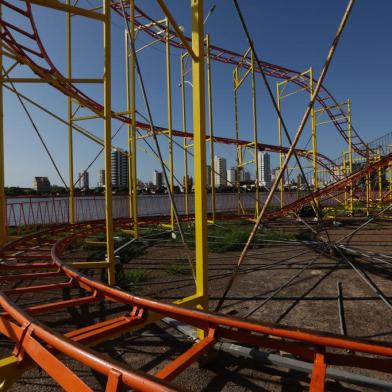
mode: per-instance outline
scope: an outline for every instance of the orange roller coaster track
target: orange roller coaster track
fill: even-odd
[[[35,364],[41,367],[65,390],[75,390],[90,391],[89,387],[61,361],[61,355],[72,358],[107,377],[106,391],[116,391],[124,385],[141,391],[162,390],[177,390],[175,385],[169,383],[218,341],[228,340],[252,346],[282,350],[313,364],[311,391],[319,391],[323,389],[327,367],[335,365],[363,368],[392,373],[390,362],[392,355],[392,345],[373,341],[348,339],[341,336],[244,320],[185,308],[138,297],[87,278],[62,261],[62,256],[74,242],[103,230],[105,224],[98,222],[68,226],[56,227],[15,241],[2,248],[1,255],[3,260],[0,269],[9,273],[0,277],[3,285],[16,279],[20,281],[35,279],[37,285],[1,290],[0,304],[4,311],[0,316],[0,332],[16,343],[14,352],[20,374]],[[105,340],[162,317],[169,317],[206,332],[205,337],[153,375],[124,367],[101,356],[86,346]],[[34,316],[47,312],[59,310],[95,302],[122,303],[131,309],[114,318],[60,335],[47,326],[35,320]],[[55,302],[43,302],[38,305],[22,308],[12,301],[12,296],[30,293],[44,293],[49,290],[61,290],[66,287],[87,291],[88,295]],[[56,283],[44,283],[49,277],[56,278]],[[128,227],[127,223],[118,221],[116,227]],[[29,261],[19,256],[31,257]],[[28,269],[35,272],[25,273]],[[42,259],[47,260],[43,266]]]
[[[106,377],[106,391],[118,391],[124,386],[143,391],[171,391],[179,388],[171,381],[217,343],[226,340],[254,347],[281,350],[312,364],[310,391],[324,391],[328,366],[338,366],[374,370],[391,374],[392,345],[363,339],[351,339],[337,335],[302,329],[262,323],[184,307],[202,305],[200,298],[206,295],[204,291],[182,300],[178,305],[164,303],[137,296],[95,281],[80,273],[65,262],[65,253],[80,240],[105,231],[112,234],[107,222],[96,221],[70,225],[54,226],[48,230],[27,236],[4,245],[0,250],[1,291],[0,296],[0,332],[14,343],[13,357],[4,360],[3,372],[9,364],[14,378],[34,366],[39,366],[65,390],[89,391],[93,390],[62,360],[66,356]],[[49,57],[40,38],[32,13],[32,4],[45,5],[43,0],[24,0],[16,3],[0,0],[4,12],[0,19],[3,53],[28,67],[43,80],[109,122],[113,118],[126,123],[133,122],[130,117],[113,113],[80,90],[58,70]],[[196,343],[153,375],[126,367],[87,347],[163,318],[168,317],[203,331]],[[97,302],[126,305],[127,310],[113,319],[108,313],[106,320],[60,334],[38,319],[38,315]],[[319,200],[351,184],[381,168],[389,166],[392,159],[392,153],[384,156],[376,162],[314,193]],[[343,138],[347,141],[348,137],[344,126],[339,119],[341,109],[329,92],[322,86],[318,100]],[[211,59],[230,64],[239,64],[242,55],[211,45]],[[263,61],[262,66],[268,76],[289,80],[299,73]],[[304,197],[276,212],[267,212],[266,217],[270,219],[285,216],[312,201],[313,195]],[[148,24],[160,25],[137,8],[136,26],[154,38],[164,41]],[[40,294],[65,288],[77,289],[78,294],[69,299],[52,302]],[[21,306],[12,301],[13,296],[22,297],[26,294],[38,295],[40,304]],[[362,155],[367,147],[352,127],[353,150]],[[23,21],[17,26],[3,16],[10,12],[18,14]],[[289,152],[284,148],[260,143],[259,150]],[[205,141],[198,135],[173,130],[173,136],[190,137],[196,136],[200,145]],[[132,229],[129,219],[114,221],[115,228]],[[73,9],[55,0],[50,0],[51,5],[70,13]],[[223,143],[249,143],[226,138],[214,137],[215,141]],[[103,14],[80,10],[81,14],[102,20]],[[319,154],[319,161],[326,169],[334,162]],[[184,42],[170,37],[170,45],[184,49]],[[101,261],[86,268],[106,268],[110,261]],[[137,121],[137,127],[149,131],[150,125]],[[305,88],[310,84],[297,78],[296,83]],[[9,286],[14,281],[28,283],[19,287]],[[309,151],[297,150],[299,155],[309,158]],[[119,3],[109,3],[117,12],[121,12]],[[4,386],[13,379],[4,377]],[[158,220],[150,219],[143,223],[154,223]],[[337,112],[327,109],[333,106],[337,107]],[[30,279],[39,283],[29,284]],[[202,239],[205,232],[198,234]]]

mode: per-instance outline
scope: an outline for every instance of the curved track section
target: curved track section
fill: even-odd
[[[233,341],[241,344],[283,351],[314,364],[310,387],[312,391],[322,390],[325,381],[326,369],[328,365],[345,366],[369,369],[391,373],[392,345],[366,340],[354,340],[335,335],[244,320],[159,302],[139,297],[92,280],[72,269],[62,259],[68,249],[77,242],[104,229],[104,222],[97,222],[55,228],[25,237],[9,244],[1,250],[0,279],[1,287],[0,304],[4,311],[0,314],[0,332],[15,344],[14,354],[20,373],[36,365],[40,367],[65,390],[91,391],[92,390],[78,374],[65,364],[63,358],[70,358],[106,377],[106,391],[116,391],[125,386],[142,391],[160,391],[179,390],[178,386],[169,382],[188,367],[210,348],[220,341]],[[169,317],[205,331],[205,337],[153,375],[130,368],[110,360],[88,347],[98,342],[104,341],[163,317]],[[128,310],[115,317],[105,313],[103,322],[92,324],[61,334],[37,320],[42,314],[73,308],[95,302],[125,305]],[[69,299],[53,302],[45,293],[51,290],[60,290],[72,288],[79,294]],[[30,306],[19,306],[12,299],[20,299],[29,293],[41,299],[41,303]],[[124,222],[118,221],[116,227],[127,227]],[[34,280],[34,286],[28,282]]]
[[[318,102],[328,115],[332,123],[346,142],[349,140],[347,119],[345,114],[340,107],[336,107],[338,102],[325,86],[322,86],[317,97]],[[309,92],[309,78],[306,74],[301,78],[297,77],[302,73],[291,69],[263,61],[260,65],[267,76],[284,80],[293,79],[292,82]],[[164,25],[156,21],[150,17],[139,8],[135,7],[137,13],[135,16],[135,25],[139,30],[144,32],[153,38],[160,41],[165,42],[165,36],[158,34],[154,26],[156,26],[160,29],[165,29]],[[226,64],[237,65],[242,61],[243,55],[214,45],[210,45],[210,56],[212,60],[221,62]],[[353,149],[360,155],[366,155],[367,146],[351,124],[352,140]],[[171,31],[170,38],[170,44],[175,48],[185,49],[184,45],[176,36],[175,32]],[[113,6],[118,13],[122,15],[121,3]],[[313,79],[313,85],[317,84],[317,80]],[[187,36],[189,42],[192,40]],[[259,72],[257,67],[255,71]],[[249,56],[248,61],[251,61]]]
[[[98,115],[103,116],[103,107],[80,90],[67,80],[55,66],[48,55],[40,38],[33,15],[30,0],[21,1],[22,5],[17,5],[5,0],[0,0],[5,10],[0,20],[3,31],[1,38],[5,46],[16,60],[26,65],[35,73],[66,95],[75,99],[83,106],[87,107]],[[241,60],[241,55],[215,46],[211,46],[211,59],[235,65]],[[288,79],[300,73],[288,69],[267,63],[261,64],[268,75],[279,78]],[[138,9],[139,15],[136,19],[136,23],[140,30],[144,31],[154,38],[162,40],[163,38],[157,35],[153,28],[149,28],[142,24],[141,17],[159,26],[158,24]],[[334,170],[335,163],[324,155],[318,153],[318,162],[320,166],[327,170],[336,178]],[[260,150],[279,152],[286,152],[289,148],[259,143]],[[328,94],[328,98],[318,97],[318,101],[326,107],[331,106],[331,100],[336,103],[332,96]],[[14,13],[24,20],[17,26],[6,20]],[[219,137],[214,137],[215,142],[227,144],[237,144],[234,139]],[[327,111],[338,130],[342,129],[342,124],[334,116],[331,110]],[[193,134],[180,131],[173,131],[173,136],[193,138]],[[128,116],[113,114],[113,118],[126,123],[132,121]],[[149,124],[138,121],[136,126],[145,131],[151,131]],[[311,153],[306,150],[296,149],[298,155],[310,159]],[[172,38],[171,44],[176,47],[181,47],[181,43]],[[165,128],[157,127],[157,132],[165,132]],[[117,5],[113,4],[114,9],[120,12]],[[359,136],[353,131],[354,139]],[[306,85],[305,81],[297,81]],[[243,140],[243,144],[250,143]],[[322,92],[327,91],[322,88]],[[344,136],[346,141],[348,136]],[[356,145],[354,141],[354,150]]]
[[[322,201],[335,196],[334,194],[350,185],[354,187],[356,183],[370,174],[376,172],[381,168],[388,167],[392,161],[392,153],[390,153],[377,162],[364,167],[360,170],[329,185],[311,194],[299,199],[296,201],[285,206],[277,211],[266,214],[269,219],[273,219],[285,216],[294,211],[298,211],[303,207],[309,204],[313,201],[313,197]],[[388,192],[386,196],[387,198]]]

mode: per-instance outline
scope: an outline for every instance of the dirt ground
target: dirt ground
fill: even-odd
[[[287,220],[267,225],[272,230],[279,230],[313,242],[296,241],[269,242],[251,250],[221,310],[225,314],[243,317],[250,316],[252,320],[318,330],[338,334],[342,333],[339,319],[337,285],[340,281],[343,294],[344,317],[348,336],[378,340],[392,343],[392,330],[390,320],[392,289],[390,282],[392,274],[392,222],[386,220],[373,222],[345,242],[346,246],[363,253],[374,252],[378,255],[350,257],[352,265],[339,255],[326,252],[300,223]],[[296,371],[272,366],[266,366],[244,358],[234,358],[231,354],[220,352],[205,366],[193,365],[175,379],[174,383],[181,388],[194,391],[298,391],[307,390],[309,383],[308,376]],[[187,266],[183,245],[166,237],[149,243],[144,253],[124,263],[124,269],[141,280],[130,284],[130,291],[139,295],[169,302],[192,294],[195,289],[190,270]],[[108,342],[98,345],[94,349],[134,368],[154,373],[192,345],[189,338],[160,321],[146,328],[129,333]],[[54,315],[46,314],[38,318],[47,325],[62,333],[115,315],[124,309],[110,304],[99,303],[74,309],[67,309]],[[239,256],[239,250],[222,253],[209,253],[209,281],[210,311],[214,309],[226,286]],[[54,391],[60,389],[42,372],[33,368],[14,384],[10,391]],[[328,223],[327,232],[322,230],[319,235],[329,241],[337,241],[357,228],[363,222],[345,219],[336,224]],[[103,390],[106,382],[100,375],[67,359],[66,364],[75,369],[95,390]],[[364,391],[369,389],[330,380],[327,389],[333,391]],[[356,372],[392,382],[392,377],[382,373],[355,370]],[[27,295],[15,301],[24,305],[38,303],[43,299]],[[48,294],[54,299],[71,297],[76,294],[71,290]],[[12,348],[5,338],[0,337],[0,352],[10,352]]]

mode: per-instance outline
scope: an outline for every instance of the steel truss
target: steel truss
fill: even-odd
[[[348,366],[391,373],[392,345],[366,340],[357,340],[335,335],[259,323],[208,312],[207,208],[206,179],[206,141],[233,144],[238,148],[249,147],[249,141],[214,136],[210,117],[210,139],[205,135],[205,86],[204,59],[228,63],[252,73],[263,71],[269,76],[291,81],[313,94],[314,83],[319,89],[316,98],[350,148],[363,157],[368,149],[345,115],[342,123],[342,109],[325,87],[314,81],[311,72],[298,79],[298,72],[264,62],[255,62],[253,50],[242,55],[208,44],[205,51],[203,24],[203,0],[192,0],[192,39],[185,37],[163,0],[157,0],[166,17],[166,24],[152,20],[130,1],[129,15],[131,26],[166,44],[169,124],[167,129],[136,121],[135,90],[135,56],[131,54],[127,70],[127,111],[114,113],[111,106],[111,40],[110,33],[112,8],[121,15],[124,4],[102,0],[102,12],[90,10],[53,0],[27,0],[16,3],[0,0],[1,7],[22,16],[24,26],[14,25],[1,14],[0,22],[2,47],[0,62],[3,83],[48,83],[65,95],[68,101],[68,115],[70,194],[70,225],[54,226],[48,230],[7,243],[1,248],[0,281],[6,284],[15,281],[38,280],[39,284],[4,289],[0,295],[0,304],[4,311],[0,316],[0,332],[15,343],[14,355],[0,360],[0,387],[6,389],[29,368],[39,365],[65,390],[91,391],[87,384],[63,363],[62,356],[68,356],[107,377],[106,391],[116,391],[124,385],[138,390],[176,390],[171,381],[217,343],[228,340],[247,345],[284,351],[312,364],[311,391],[324,390],[327,366]],[[157,221],[137,221],[136,174],[136,129],[152,133],[169,133],[169,144],[174,137],[194,138],[195,177],[196,293],[171,305],[142,298],[114,288],[114,257],[113,228],[133,229],[133,236],[138,237],[137,226]],[[168,316],[198,329],[199,340],[188,350],[153,375],[120,366],[86,347],[156,321]],[[73,188],[73,133],[75,122],[84,119],[74,115],[81,106],[89,109],[94,115],[83,118],[101,118],[104,124],[104,145],[106,177],[105,207],[106,221],[75,223]],[[72,79],[71,15],[77,15],[103,23],[104,79]],[[112,146],[111,125],[113,119],[128,125],[130,180],[130,219],[113,222],[110,154]],[[182,48],[192,59],[193,93],[193,133],[187,133],[185,123],[183,131],[173,130],[171,122],[170,47]],[[126,305],[130,309],[120,316],[60,335],[35,319],[35,315],[96,302],[107,302]],[[32,11],[32,3],[67,13],[68,63],[66,77],[59,71],[49,57],[39,36]],[[373,173],[391,165],[392,153],[379,153],[375,161],[369,161],[362,169],[332,183],[276,211],[260,214],[269,219],[285,216],[310,203],[315,197],[319,201]],[[65,253],[78,241],[101,232],[106,232],[106,260],[91,262],[76,262],[69,266],[64,260]],[[88,295],[21,308],[12,301],[12,296],[56,290],[74,288],[87,291]],[[3,123],[2,89],[0,95],[0,214],[5,224]],[[37,78],[12,79],[3,69],[3,56],[25,65],[33,71]],[[103,83],[104,100],[103,106],[77,88],[76,83]],[[312,160],[333,173],[334,162],[315,151],[314,146],[312,151],[295,149],[296,154]],[[259,144],[256,135],[252,145],[257,167],[257,152],[261,150],[292,154],[295,148]],[[89,268],[107,269],[108,285],[89,279],[77,271]],[[0,244],[7,242],[7,235],[2,224]],[[129,44],[134,42],[134,35],[130,32],[126,48],[128,60]],[[173,160],[170,164],[170,187],[173,191]],[[165,35],[157,34],[156,27],[164,29]],[[174,230],[172,205],[170,227]],[[48,278],[60,279],[59,283],[49,282]],[[79,107],[74,111],[75,101]],[[31,44],[26,44],[20,35]]]

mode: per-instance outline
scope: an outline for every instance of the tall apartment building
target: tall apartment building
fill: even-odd
[[[215,187],[226,187],[227,185],[227,166],[226,159],[223,158],[215,155],[214,160],[214,173],[213,173],[215,181]]]
[[[78,175],[79,180],[78,181],[78,187],[81,189],[89,189],[89,174],[86,170],[85,172],[80,172]]]
[[[156,170],[154,170],[153,175],[152,182],[155,187],[159,188],[163,186],[163,173]]]
[[[119,151],[116,150],[111,153],[112,175],[112,186],[116,188],[123,188],[128,187],[128,161],[127,156]]]
[[[102,169],[100,171],[99,169],[98,178],[98,187],[105,187],[105,171],[106,170]]]
[[[233,187],[236,186],[236,177],[237,179],[236,172],[236,168],[232,167],[232,168],[227,170],[227,184],[229,187]]]
[[[46,193],[50,192],[51,185],[49,180],[48,177],[34,177],[33,182],[33,189],[40,193]]]
[[[258,151],[258,167],[260,183],[261,186],[270,187],[271,185],[271,168],[270,155],[266,152],[262,151]]]

